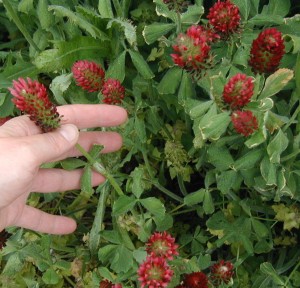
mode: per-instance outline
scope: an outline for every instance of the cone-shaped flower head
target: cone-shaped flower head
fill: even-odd
[[[146,250],[149,256],[159,256],[165,258],[169,260],[172,260],[174,255],[178,255],[178,254],[177,250],[178,246],[175,242],[175,238],[174,238],[169,234],[165,231],[161,233],[157,232],[153,233],[146,244]]]
[[[175,46],[174,44],[173,49],[175,53],[170,55],[173,59],[174,63],[180,67],[189,71],[198,71],[204,69],[208,66],[211,59],[210,54],[210,48],[208,40],[213,36],[207,36],[208,33],[201,34],[201,29],[194,27],[196,26],[191,26],[187,31],[186,35],[182,33],[178,35]]]
[[[124,98],[125,94],[125,89],[122,85],[119,80],[110,78],[104,82],[101,92],[103,96],[103,103],[110,104],[120,104]]]
[[[243,111],[237,110],[232,113],[231,118],[234,128],[235,129],[237,133],[241,134],[247,137],[248,136],[250,135],[258,129],[258,123],[256,118],[251,111]]]
[[[223,1],[218,0],[210,9],[208,14],[207,17],[209,19],[209,23],[213,26],[216,31],[228,35],[233,33],[237,31],[239,27],[241,18],[240,15],[239,8],[229,0]]]
[[[100,65],[92,61],[85,60],[82,60],[75,62],[72,67],[72,73],[77,85],[90,92],[95,92],[100,91],[102,87],[104,82],[105,72]]]
[[[185,287],[194,288],[208,288],[208,279],[206,275],[202,272],[192,272],[194,273],[187,274],[185,275],[183,284]]]
[[[211,271],[211,278],[214,284],[219,286],[220,285],[223,283],[228,284],[233,276],[234,274],[234,270],[233,272],[234,267],[232,263],[228,261],[221,260],[213,265],[212,264]]]
[[[14,97],[12,100],[15,105],[18,109],[24,113],[29,115],[30,119],[35,122],[35,124],[41,128],[43,132],[48,132],[53,130],[59,127],[61,118],[57,111],[56,107],[49,99],[46,87],[42,84],[35,80],[28,78],[26,79],[20,78],[16,81],[15,79],[13,82],[13,87],[8,89]]]
[[[251,47],[249,64],[254,72],[259,73],[272,73],[276,71],[285,52],[284,40],[283,40],[281,32],[274,28],[268,28],[261,32],[258,36],[252,43],[252,47]]]
[[[244,74],[238,73],[229,79],[228,83],[224,86],[223,95],[224,102],[228,103],[231,107],[232,109],[236,109],[237,108],[242,107],[249,103],[254,92],[254,85],[252,77],[248,77]]]
[[[161,257],[154,257],[148,256],[145,261],[141,264],[138,270],[138,274],[141,287],[141,288],[148,287],[154,288],[167,287],[173,275],[173,271],[172,271],[167,263],[165,258]]]

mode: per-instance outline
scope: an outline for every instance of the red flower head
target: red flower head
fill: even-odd
[[[100,283],[100,284],[99,288],[112,288],[112,282],[111,282],[108,280],[102,280]]]
[[[211,268],[211,279],[213,280],[214,284],[219,286],[220,285],[223,283],[228,284],[232,277],[233,277],[234,271],[233,272],[234,267],[232,263],[228,261],[220,260],[218,263],[214,264]]]
[[[40,127],[43,132],[48,132],[53,130],[59,127],[61,118],[58,113],[56,107],[49,99],[47,91],[45,86],[37,81],[27,78],[27,80],[19,77],[18,81],[14,80],[13,83],[13,87],[8,89],[14,97],[12,100],[18,109],[24,113],[29,114],[30,120],[34,121],[36,125]]]
[[[268,28],[261,32],[258,36],[252,43],[252,47],[251,47],[249,64],[254,72],[259,73],[271,73],[276,71],[285,52],[284,39],[283,41],[282,34],[275,28]]]
[[[138,270],[138,274],[140,283],[141,284],[141,288],[148,287],[154,288],[167,287],[173,275],[173,271],[172,271],[167,263],[165,258],[161,257],[154,257],[148,256],[145,261],[141,264]]]
[[[231,108],[233,109],[237,108],[242,107],[249,103],[251,98],[252,97],[254,92],[254,88],[253,79],[244,74],[239,73],[232,77],[231,77],[227,84],[224,87],[223,94],[223,98],[226,103],[230,104]]]
[[[165,231],[161,233],[157,232],[153,233],[146,244],[146,249],[147,253],[151,256],[159,256],[165,258],[169,260],[172,260],[174,255],[178,255],[178,254],[177,250],[178,246],[175,242],[175,238],[174,238],[169,234]]]
[[[227,35],[237,31],[238,28],[240,24],[241,16],[240,18],[239,8],[229,0],[223,1],[218,0],[210,9],[208,14],[207,17],[209,19],[209,23],[214,27],[216,31],[220,32]]]
[[[100,91],[103,85],[105,74],[105,73],[101,66],[94,62],[86,60],[80,60],[75,63],[72,68],[72,72],[77,85],[90,92],[93,92]]]
[[[103,103],[110,104],[117,104],[121,103],[122,99],[124,99],[125,95],[125,89],[121,84],[119,80],[110,78],[104,82],[101,92],[103,96]]]
[[[215,41],[221,37],[217,34],[211,29],[202,25],[191,25],[193,26],[189,27],[186,34],[191,38],[195,40],[196,41],[201,41],[205,43],[210,43]]]
[[[258,129],[258,123],[256,118],[251,111],[242,111],[238,110],[234,112],[233,112],[231,116],[231,118],[234,128],[235,129],[237,133],[241,134],[247,137],[248,136]]]
[[[9,117],[6,117],[0,118],[0,126],[1,126],[6,122],[12,118],[8,116]]]
[[[208,279],[206,275],[202,272],[192,272],[194,273],[187,274],[185,275],[183,285],[190,288],[208,288]]]
[[[176,45],[173,45],[173,47],[175,54],[170,54],[175,64],[189,71],[198,71],[204,69],[209,65],[210,55],[210,47],[207,43],[213,38],[213,34],[209,32],[205,33],[202,33],[203,28],[199,26],[192,26],[188,29],[186,34],[180,33],[176,40]]]

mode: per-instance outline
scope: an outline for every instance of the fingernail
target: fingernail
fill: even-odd
[[[59,129],[59,133],[69,142],[73,142],[73,141],[78,138],[78,133],[79,135],[78,129],[75,125],[69,124],[65,125],[64,125]]]

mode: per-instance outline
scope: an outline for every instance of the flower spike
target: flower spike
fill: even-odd
[[[60,127],[60,123],[61,117],[57,111],[56,107],[49,99],[46,87],[42,84],[35,80],[28,78],[26,79],[20,78],[16,81],[15,79],[13,82],[13,87],[9,89],[10,93],[15,97],[12,100],[16,107],[22,112],[29,115],[30,120],[34,121],[36,125],[40,127],[43,132],[48,132]]]

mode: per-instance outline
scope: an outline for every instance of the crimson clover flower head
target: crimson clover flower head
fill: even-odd
[[[40,127],[43,132],[48,132],[60,127],[60,123],[61,117],[57,111],[56,107],[49,99],[46,87],[41,83],[35,80],[28,78],[26,79],[21,78],[13,81],[13,87],[9,89],[10,93],[14,96],[12,101],[19,110],[24,113],[29,115],[30,120],[34,121],[36,125]]]
[[[211,271],[211,279],[213,280],[214,284],[218,286],[222,284],[223,283],[228,284],[233,276],[234,274],[234,270],[233,272],[234,267],[232,263],[229,261],[221,260],[213,265],[212,264]]]
[[[177,250],[178,246],[175,242],[175,238],[173,238],[170,234],[165,231],[161,233],[157,232],[156,232],[151,235],[146,244],[146,250],[149,256],[156,256],[165,258],[169,260],[173,260],[173,256],[178,255],[178,251]]]
[[[248,136],[254,133],[258,128],[258,124],[257,119],[254,114],[250,111],[245,111],[237,110],[232,113],[231,118],[234,128],[235,129],[237,133],[241,134],[247,137]]]
[[[103,103],[110,104],[120,104],[124,98],[125,96],[125,89],[122,85],[119,80],[111,78],[108,78],[104,83],[101,92],[103,96]]]
[[[188,28],[186,33],[190,38],[194,39],[196,44],[197,44],[197,42],[211,43],[216,41],[216,40],[220,39],[220,36],[213,31],[214,30],[210,28],[202,25],[193,25]]]
[[[105,74],[105,72],[100,65],[92,61],[84,60],[79,60],[73,64],[72,69],[73,76],[77,85],[81,87],[83,89],[89,92],[95,92],[100,91],[103,85]]]
[[[209,10],[207,17],[209,20],[210,25],[212,25],[217,32],[221,32],[223,34],[228,35],[233,33],[237,31],[240,25],[241,16],[240,15],[239,8],[229,0],[223,1],[218,0]]]
[[[283,40],[281,32],[274,28],[267,28],[261,32],[255,40],[253,40],[250,52],[250,57],[249,64],[252,68],[255,73],[272,73],[276,71],[285,52],[284,40]]]
[[[184,277],[183,285],[186,287],[193,288],[208,288],[208,279],[206,275],[202,272],[192,272],[194,273],[186,274]]]
[[[228,103],[230,105],[232,109],[236,109],[237,108],[242,107],[249,103],[254,92],[254,87],[253,78],[241,73],[238,73],[229,79],[228,83],[224,86],[223,95],[224,102]]]
[[[190,27],[192,28],[188,29],[186,34],[182,33],[178,35],[176,39],[176,43],[173,47],[174,52],[171,56],[174,63],[180,67],[189,71],[199,71],[203,69],[206,69],[209,64],[210,60],[210,51],[211,47],[208,45],[208,41],[206,41],[208,37],[204,33],[202,37],[199,31],[201,30],[194,27]]]
[[[141,264],[138,270],[138,274],[139,278],[138,279],[142,288],[147,287],[156,288],[167,287],[173,275],[173,269],[172,271],[166,261],[166,259],[162,257],[158,257],[148,256],[145,261]]]

